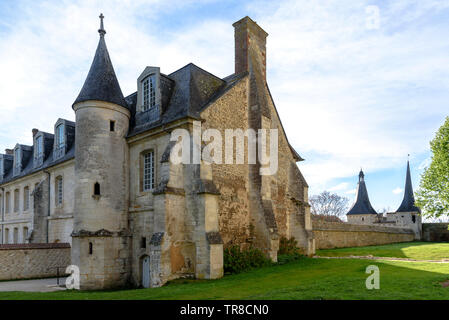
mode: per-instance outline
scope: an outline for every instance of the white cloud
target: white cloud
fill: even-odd
[[[346,190],[348,188],[348,184],[347,182],[343,182],[339,184],[332,187],[327,190],[329,191],[339,191]]]
[[[354,189],[352,189],[345,192],[345,194],[356,194],[357,190],[356,188]]]
[[[391,191],[395,194],[401,194],[403,191],[403,189],[399,187],[396,188]]]

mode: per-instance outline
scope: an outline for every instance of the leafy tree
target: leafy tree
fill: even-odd
[[[430,164],[424,171],[421,177],[420,186],[419,190],[416,193],[416,203],[422,210],[425,216],[436,218],[449,214],[449,117],[447,117],[445,122],[438,130],[435,137],[430,143],[432,155]]]
[[[318,216],[332,216],[336,217],[343,216],[346,212],[348,208],[348,204],[349,200],[347,198],[339,196],[338,194],[333,194],[327,191],[323,191],[323,192],[317,195],[313,195],[309,200],[311,207],[311,214]]]

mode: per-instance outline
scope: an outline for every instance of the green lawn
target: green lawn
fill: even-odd
[[[161,288],[112,291],[85,292],[73,291],[42,293],[8,292],[0,293],[0,299],[442,299],[449,300],[449,287],[443,288],[440,283],[449,279],[449,264],[423,262],[377,261],[354,259],[322,259],[305,258],[286,264],[263,268],[249,272],[236,275],[226,276],[222,279],[210,281],[190,280],[180,280],[174,281]],[[368,276],[365,272],[367,265],[377,265],[380,270],[380,290],[366,290],[365,281]]]
[[[334,257],[355,255],[360,256],[372,255],[376,257],[388,257],[407,258],[417,260],[434,260],[449,259],[449,243],[410,242],[409,242],[407,243],[403,243],[375,246],[344,248],[321,250],[317,250],[317,255]]]

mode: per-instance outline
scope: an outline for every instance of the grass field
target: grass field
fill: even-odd
[[[221,279],[212,281],[190,280],[180,280],[174,281],[161,288],[89,292],[69,291],[45,293],[7,292],[0,293],[0,299],[442,299],[449,300],[449,287],[443,288],[440,283],[449,279],[449,264],[442,263],[392,261],[375,261],[356,259],[324,259],[305,258],[286,264],[263,268],[240,274],[227,276]],[[377,265],[380,270],[380,290],[366,290],[365,281],[368,276],[365,272],[367,265]]]
[[[405,258],[417,260],[436,260],[449,259],[449,243],[410,242],[409,242],[407,243],[403,243],[375,246],[344,248],[321,250],[317,250],[316,254],[319,256],[324,256],[337,257],[354,255],[361,256],[372,255],[376,257],[388,257]]]

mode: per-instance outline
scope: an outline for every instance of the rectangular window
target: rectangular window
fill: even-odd
[[[29,188],[28,186],[24,188],[24,211],[27,211],[29,208],[30,200],[29,202],[30,198]]]
[[[36,139],[36,157],[40,157],[42,155],[43,151],[43,140],[42,136],[38,136]]]
[[[156,105],[155,77],[154,78],[154,75],[147,77],[143,82],[143,111],[146,111],[152,108]]]
[[[65,143],[64,136],[64,126],[65,125],[61,124],[57,126],[56,131],[56,144],[57,148],[60,148],[64,146],[64,141]]]
[[[20,162],[20,150],[21,149],[17,148],[14,153],[14,159],[15,167],[18,167]]]
[[[10,192],[6,192],[5,199],[5,213],[10,213]]]
[[[56,180],[56,204],[57,206],[61,206],[63,202],[63,181],[62,177],[57,177]]]
[[[23,241],[21,242],[26,243],[28,236],[28,227],[24,227],[23,230]]]
[[[15,189],[17,190],[14,190],[14,212],[18,212],[19,210],[19,189]]]
[[[110,131],[113,132],[115,131],[115,121],[112,121],[111,119],[110,124]]]
[[[4,241],[6,245],[7,244],[9,243],[9,230],[7,227],[5,230],[5,237]]]
[[[19,236],[18,232],[18,228],[14,228],[13,231],[13,243],[16,244],[18,243],[18,236]]]
[[[154,153],[155,152],[151,151],[144,154],[144,166],[143,179],[144,191],[151,190],[154,188]]]

